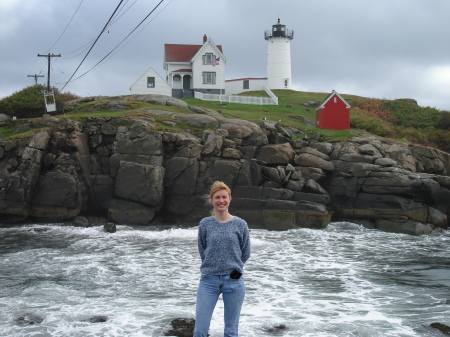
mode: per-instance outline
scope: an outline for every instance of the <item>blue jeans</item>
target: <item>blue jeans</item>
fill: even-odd
[[[210,323],[214,309],[220,294],[222,293],[224,304],[224,337],[238,337],[238,327],[241,308],[245,297],[245,284],[242,276],[238,279],[232,279],[227,275],[212,275],[202,274],[197,294],[196,319],[194,333],[194,337],[206,337],[209,329]]]

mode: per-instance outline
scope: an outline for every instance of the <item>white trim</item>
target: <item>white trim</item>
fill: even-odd
[[[205,42],[193,57],[192,56],[191,63],[192,63],[194,59],[203,54],[205,52],[203,52],[206,47],[207,44],[210,44],[219,55],[218,57],[221,57],[221,61],[225,62],[226,64],[227,60],[223,54],[217,46],[212,40],[212,39],[208,37],[207,41]]]
[[[317,110],[324,108],[326,103],[335,95],[337,95],[345,104],[347,109],[351,108],[350,104],[348,104],[348,102],[334,90],[332,90],[332,93],[327,97],[325,101],[320,104],[316,109]]]

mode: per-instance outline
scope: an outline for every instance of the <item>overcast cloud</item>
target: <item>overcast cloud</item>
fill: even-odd
[[[300,91],[329,92],[334,89],[340,93],[387,99],[415,98],[421,106],[430,106],[450,111],[450,19],[450,0],[165,0],[126,43],[118,48],[104,61],[94,69],[89,70],[122,41],[161,0],[123,0],[124,8],[117,19],[100,38],[74,77],[89,71],[86,75],[66,86],[63,91],[70,91],[83,96],[128,94],[130,86],[151,66],[163,77],[163,47],[165,43],[184,44],[201,44],[203,35],[207,34],[217,44],[222,44],[227,61],[226,78],[265,77],[267,45],[263,33],[279,19],[295,32],[291,45],[293,88]],[[0,75],[0,99],[35,82],[26,75],[47,75],[47,59],[36,54],[62,54],[61,58],[52,58],[51,84],[61,89],[87,53],[86,45],[97,37],[118,4],[119,0],[59,0],[0,0]],[[54,45],[81,3],[80,8],[60,40]],[[46,78],[38,78],[38,83],[46,84]]]

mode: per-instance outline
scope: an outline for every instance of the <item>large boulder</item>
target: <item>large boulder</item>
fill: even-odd
[[[164,180],[165,168],[155,166],[122,161],[120,164],[115,183],[114,195],[123,199],[155,207],[158,207],[162,205],[164,196]]]
[[[332,162],[322,158],[321,156],[317,156],[309,153],[302,153],[295,157],[295,164],[296,164],[303,167],[307,167],[318,168],[327,171],[332,171],[336,168]]]
[[[108,219],[116,223],[124,225],[140,225],[142,226],[149,225],[155,215],[155,207],[153,207],[139,203],[134,202],[115,198],[113,198],[110,203],[108,211]]]
[[[206,128],[217,127],[219,123],[218,122],[216,118],[203,114],[176,114],[172,115],[172,119],[184,121],[187,125],[198,128]]]
[[[235,198],[231,204],[230,209],[233,213],[245,219],[250,228],[261,228],[271,230],[284,230],[303,227],[308,228],[324,228],[329,224],[331,217],[331,213],[327,210],[326,206],[313,203],[287,200],[277,200],[269,199],[265,200],[255,199],[247,199]]]
[[[195,158],[176,157],[166,160],[164,165],[166,172],[164,181],[165,191],[166,195],[174,194],[189,195],[194,194],[195,191],[197,178],[199,173],[198,162]]]
[[[41,175],[33,197],[30,211],[30,215],[43,221],[60,221],[72,218],[78,215],[85,207],[88,201],[85,187],[82,182],[77,179],[77,177],[69,173],[56,171],[45,173]]]
[[[244,120],[228,119],[222,118],[219,119],[220,123],[220,128],[228,131],[228,137],[241,145],[250,145],[259,146],[268,144],[268,138],[265,132],[256,124],[252,122]]]
[[[256,159],[261,161],[270,165],[286,165],[293,161],[295,155],[295,151],[289,143],[284,143],[282,144],[273,144],[267,145],[260,147],[256,155]]]

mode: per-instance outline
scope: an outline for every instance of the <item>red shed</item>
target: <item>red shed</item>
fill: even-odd
[[[337,130],[348,129],[350,128],[350,106],[334,89],[331,94],[316,108],[316,127],[320,129],[333,129]]]

